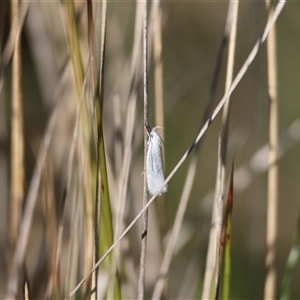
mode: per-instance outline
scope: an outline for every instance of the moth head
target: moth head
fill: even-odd
[[[154,139],[156,139],[161,145],[161,143],[165,144],[164,143],[158,131],[157,130],[158,128],[162,128],[162,129],[164,128],[160,126],[157,126],[153,127],[151,131],[149,136],[149,140]]]
[[[150,137],[151,129],[150,125],[149,124],[145,124],[144,122],[144,124],[148,137]]]

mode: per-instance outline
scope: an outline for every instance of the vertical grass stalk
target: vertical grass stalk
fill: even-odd
[[[154,22],[154,30],[153,35],[154,41],[153,45],[154,65],[154,82],[155,104],[155,124],[164,128],[164,100],[163,77],[163,70],[162,47],[162,10],[160,0],[158,0],[154,5],[158,5],[157,12]],[[165,197],[163,194],[160,199],[157,203],[157,208],[159,221],[160,233],[161,238],[163,238],[167,231],[166,224],[166,208]],[[165,140],[165,131],[161,131],[161,137],[164,142]],[[166,148],[162,147],[164,162],[165,164],[165,149]]]
[[[278,157],[278,116],[277,83],[277,66],[276,33],[276,29],[275,25],[271,29],[267,41],[268,81],[269,105],[269,164],[270,166],[268,172],[268,188],[267,209],[266,242],[267,250],[265,263],[266,265],[267,273],[265,281],[264,294],[264,299],[269,300],[276,298],[276,268],[275,264],[276,250],[277,226],[277,216],[278,194],[278,167],[277,163]],[[269,18],[273,14],[274,8],[270,0],[266,0],[266,7],[269,14]]]
[[[14,253],[16,249],[22,215],[22,210],[24,198],[25,171],[24,158],[24,151],[23,106],[22,77],[22,57],[21,34],[18,34],[15,41],[12,62],[12,98],[11,121],[11,166],[10,189],[10,224],[9,228],[10,244],[10,253]],[[11,8],[11,32],[17,31],[19,15],[20,15],[19,6],[19,1],[10,0]],[[23,279],[19,281],[15,297],[24,299],[24,284]],[[24,278],[24,272],[23,268],[19,270],[19,277]]]
[[[148,145],[147,146],[148,137],[146,126],[149,125],[149,114],[148,91],[148,28],[147,24],[148,12],[148,3],[149,2],[145,1],[144,6],[143,43],[143,59],[144,85],[144,125],[145,123],[144,130],[144,170],[146,170],[146,161]],[[148,220],[148,209],[143,213],[142,220],[141,248],[140,261],[140,266],[138,288],[138,299],[140,300],[144,299],[145,289],[145,283],[146,261],[147,240]],[[143,201],[143,207],[147,206],[148,199],[147,176],[147,172],[144,172],[144,178]]]

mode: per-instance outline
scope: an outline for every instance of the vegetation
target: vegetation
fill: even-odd
[[[32,2],[0,1],[0,299],[174,299],[300,299],[300,288],[297,283],[300,273],[298,258],[300,245],[298,163],[300,122],[297,96],[300,91],[298,53],[299,3],[281,0],[261,2],[225,1],[214,2],[130,1],[52,1]],[[152,197],[147,190],[146,156],[150,129],[155,126],[162,138],[166,181]],[[169,191],[159,195],[166,183]]]

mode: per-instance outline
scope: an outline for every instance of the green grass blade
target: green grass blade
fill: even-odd
[[[286,265],[284,274],[280,293],[280,298],[278,299],[283,300],[290,299],[291,282],[292,280],[294,270],[299,259],[300,245],[300,216],[299,214],[298,225],[296,231],[294,234],[294,236],[291,248]]]
[[[223,282],[222,299],[225,300],[229,300],[230,298],[230,286],[231,264],[231,237],[232,219],[233,197],[233,177],[234,171],[232,166],[232,169],[230,183],[230,187],[228,196],[227,201],[227,207],[225,217],[225,225],[223,238],[224,252],[224,257],[223,262],[224,260],[223,269]]]

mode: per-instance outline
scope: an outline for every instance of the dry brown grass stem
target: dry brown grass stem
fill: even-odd
[[[264,299],[276,299],[276,268],[275,264],[276,250],[277,226],[278,187],[278,166],[277,162],[278,158],[278,112],[277,79],[277,60],[276,37],[276,27],[274,26],[270,31],[267,41],[268,80],[269,106],[269,159],[268,182],[267,214],[266,237],[266,241],[267,251],[265,265],[266,263],[267,272],[264,291]],[[272,15],[274,8],[270,0],[266,0],[266,7],[270,17]]]
[[[225,91],[228,90],[232,82],[234,66],[234,62],[236,43],[236,37],[237,25],[238,13],[239,1],[231,0],[229,9],[230,11],[230,23],[229,28],[230,26],[229,44],[227,65],[225,85]],[[222,144],[221,142],[222,148],[221,147],[222,159],[223,169],[222,176],[223,188],[224,190],[225,174],[226,176],[225,169],[226,165],[227,147],[228,141],[229,121],[230,101],[230,97],[227,102],[224,106],[222,118]]]
[[[156,14],[154,19],[153,44],[154,66],[154,82],[155,104],[155,124],[164,128],[164,100],[163,77],[163,70],[162,47],[163,47],[162,40],[162,10],[160,1],[155,1],[152,6],[158,6],[156,10]],[[163,246],[163,239],[167,231],[166,210],[166,204],[165,195],[162,195],[160,201],[157,202],[157,214],[159,223],[160,233],[160,240],[161,250]],[[165,131],[161,130],[161,137],[164,142],[165,140]],[[162,147],[163,157],[163,161],[165,164],[165,147]]]
[[[21,37],[20,32],[16,35],[16,39],[14,45],[14,50],[12,60],[12,97],[11,120],[11,162],[10,193],[10,222],[9,226],[10,246],[10,250],[12,254],[11,263],[13,259],[13,254],[15,251],[19,233],[22,216],[22,210],[24,198],[25,173],[24,152],[24,139],[23,116],[22,68],[22,56]],[[11,32],[18,32],[18,21],[20,14],[19,5],[18,1],[11,0],[11,17],[12,23]],[[15,297],[24,299],[24,283],[20,279]],[[24,277],[24,270],[20,265],[19,273],[21,273],[20,277]]]
[[[163,79],[163,71],[162,48],[162,27],[161,29],[162,23],[162,10],[160,5],[159,5],[154,23],[154,41],[153,45],[154,51],[154,75],[155,91],[154,89],[155,95],[155,116],[156,124],[164,128],[164,102]],[[163,130],[160,135],[164,141],[165,135]],[[158,0],[157,3],[161,3]],[[163,152],[164,154],[164,147]]]
[[[10,240],[12,249],[14,249],[18,238],[19,227],[22,213],[22,209],[24,193],[24,147],[23,124],[23,108],[22,85],[22,68],[21,45],[20,35],[18,35],[15,42],[15,48],[12,61],[12,100],[11,133],[11,184],[10,207]],[[12,26],[17,26],[17,23],[13,21],[19,18],[19,3],[15,1],[11,1],[11,10]]]
[[[147,8],[148,3],[146,0],[144,4],[143,25],[143,57],[144,91],[144,124],[148,126],[149,124],[149,111],[148,88],[148,6]],[[146,258],[147,242],[148,232],[147,234],[148,226],[148,210],[146,209],[143,214],[142,219],[141,247],[140,260],[140,265],[138,286],[137,297],[140,300],[144,299],[145,289]],[[143,207],[147,207],[148,197],[147,176],[147,172],[144,172],[143,202]],[[148,147],[147,143],[148,139],[148,135],[146,127],[144,125],[144,170],[146,170],[146,160]]]
[[[91,270],[89,276],[94,272],[105,259],[113,250],[115,247],[129,231],[130,231],[137,221],[149,207],[154,201],[164,186],[168,183],[184,162],[197,144],[198,144],[211,124],[220,112],[227,100],[233,92],[243,77],[255,58],[262,44],[264,43],[269,32],[279,16],[287,0],[280,0],[274,10],[274,12],[270,19],[269,19],[261,36],[255,44],[253,48],[239,71],[228,90],[222,98],[212,114],[211,118],[205,122],[203,126],[200,130],[191,146],[187,150],[167,177],[164,183],[141,210],[127,227],[116,241],[109,247],[105,253],[100,259],[94,266]],[[70,291],[69,297],[72,297],[75,293],[82,285],[88,278],[83,278],[71,292]]]

